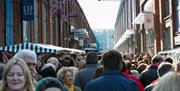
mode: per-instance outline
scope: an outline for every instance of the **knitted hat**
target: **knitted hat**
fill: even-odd
[[[39,83],[36,88],[36,91],[45,91],[45,89],[53,87],[61,89],[63,91],[64,89],[63,85],[58,79],[51,77],[47,77],[39,81]]]
[[[41,67],[40,74],[43,78],[48,77],[56,77],[56,69],[54,65],[50,63],[45,64],[42,68]]]

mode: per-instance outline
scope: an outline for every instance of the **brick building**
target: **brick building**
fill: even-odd
[[[178,0],[132,0],[137,3],[132,4],[132,8],[133,7],[131,11],[135,11],[133,12],[132,12],[126,16],[126,13],[125,16],[124,14],[125,20],[127,16],[132,18],[129,18],[125,21],[123,20],[124,18],[117,18],[117,21],[122,21],[122,23],[116,23],[115,28],[120,31],[123,31],[116,34],[117,39],[122,39],[124,33],[127,33],[123,30],[132,29],[133,29],[134,32],[131,36],[125,37],[125,40],[121,41],[121,45],[117,45],[116,48],[123,51],[124,52],[133,52],[137,54],[141,53],[142,52],[148,52],[152,55],[156,54],[161,51],[168,50],[172,49],[179,46],[180,44],[180,33],[179,35],[180,29],[179,30],[180,24],[180,11],[179,7],[180,5],[180,1]],[[133,45],[129,44],[133,42],[129,42],[131,37],[132,36],[134,36],[133,40],[132,38],[134,44]],[[130,28],[127,27],[127,20],[129,24],[132,23],[132,27]],[[121,11],[121,12],[123,16],[123,11]],[[118,44],[118,41],[116,41],[116,44]],[[123,1],[120,3],[125,3]],[[131,0],[128,2],[133,2]],[[120,6],[121,10],[122,6]],[[130,47],[134,46],[134,48]],[[120,15],[117,16],[120,17]],[[125,25],[120,25],[123,24]]]
[[[141,45],[140,50],[141,48],[141,52],[144,51],[148,52],[152,54],[156,54],[161,51],[168,50],[175,48],[177,46],[179,46],[178,41],[180,40],[175,40],[175,37],[179,36],[179,24],[178,24],[180,15],[179,17],[178,13],[179,11],[178,7],[179,5],[179,0],[140,0],[140,12],[136,18],[137,21],[141,21],[140,25],[141,27],[139,31],[140,31],[140,35],[141,41],[140,40]]]
[[[74,39],[74,37],[70,37],[71,32],[75,29],[84,28],[88,33],[88,37],[83,38],[82,41],[86,40],[86,42],[84,42],[88,44],[93,43],[95,43],[95,38],[94,36],[87,20],[82,9],[77,0],[31,0],[29,1],[33,1],[33,19],[28,21],[23,20],[25,19],[23,15],[24,9],[28,9],[29,8],[24,8],[25,4],[23,4],[27,2],[30,0],[0,0],[0,30],[0,46],[10,45],[25,42],[39,43],[52,44],[57,46],[66,47],[76,48],[80,48],[79,43],[80,38],[78,39]],[[74,29],[71,28],[73,27]]]

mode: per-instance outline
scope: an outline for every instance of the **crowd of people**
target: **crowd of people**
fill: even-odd
[[[24,49],[13,55],[9,60],[1,58],[0,63],[0,91],[180,91],[180,62],[176,64],[173,64],[173,58],[165,58],[162,56],[157,54],[152,56],[147,53],[142,53],[136,56],[132,54],[128,53],[121,53],[115,50],[111,50],[102,54],[98,54],[94,52],[89,52],[83,55],[73,54],[66,54],[65,52],[61,52],[57,55],[52,55],[45,59],[40,59],[35,52],[27,49]]]

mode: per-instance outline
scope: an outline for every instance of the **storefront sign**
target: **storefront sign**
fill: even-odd
[[[176,47],[176,45],[180,45],[180,35],[174,37],[175,45]]]
[[[22,2],[22,6],[23,20],[26,21],[30,21],[34,19],[34,0],[23,0]]]

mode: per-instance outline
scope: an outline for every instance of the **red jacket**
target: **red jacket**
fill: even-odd
[[[128,71],[122,73],[128,78],[136,82],[137,86],[139,90],[140,91],[144,91],[144,88],[142,84],[136,76],[128,73]]]

